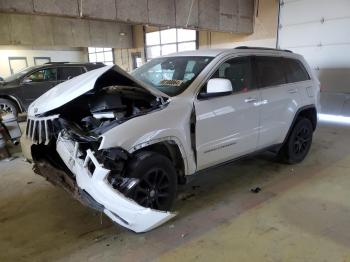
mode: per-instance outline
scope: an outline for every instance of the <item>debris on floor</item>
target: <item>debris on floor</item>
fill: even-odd
[[[252,188],[250,191],[253,193],[258,193],[262,190],[261,189],[260,187],[254,187],[256,188]]]
[[[22,156],[21,161],[28,163],[31,163],[29,160],[23,157]]]
[[[200,188],[200,186],[196,185],[195,185],[191,187],[193,188],[191,189],[195,190]]]
[[[92,240],[95,242],[100,242],[107,239],[109,237],[104,235],[103,235],[99,235],[97,236]]]
[[[179,198],[183,201],[191,200],[190,199],[195,197],[196,195],[193,193],[188,193],[190,194],[185,194]]]

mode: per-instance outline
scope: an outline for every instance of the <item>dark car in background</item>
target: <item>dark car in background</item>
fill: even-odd
[[[52,62],[37,66],[29,67],[7,78],[0,82],[0,115],[4,113],[13,113],[16,117],[18,113],[26,111],[31,102],[56,85],[86,72],[105,66],[103,63],[79,63],[57,62]]]

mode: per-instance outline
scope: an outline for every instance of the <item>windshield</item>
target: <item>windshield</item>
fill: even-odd
[[[179,56],[177,57],[166,57],[154,59],[132,72],[132,74],[135,78],[148,84],[166,94],[170,96],[175,96],[183,92],[194,80],[213,58],[211,57],[203,57],[195,56],[193,57]]]
[[[38,67],[39,66],[31,66],[33,67],[28,67],[8,77],[4,79],[5,82],[9,82],[17,79],[25,75],[32,70]]]

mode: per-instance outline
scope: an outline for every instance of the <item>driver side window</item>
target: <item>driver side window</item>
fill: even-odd
[[[243,57],[241,58],[236,58],[228,60],[221,64],[215,73],[211,77],[210,79],[226,79],[230,81],[232,85],[232,92],[235,93],[243,92],[247,92],[255,88],[253,86],[252,78],[251,57]],[[202,91],[201,93],[206,93],[206,85]]]
[[[37,82],[52,81],[56,81],[57,77],[57,69],[55,68],[49,68],[45,69],[39,70],[26,77],[28,79],[32,82]]]

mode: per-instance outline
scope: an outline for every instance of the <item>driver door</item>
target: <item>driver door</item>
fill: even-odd
[[[21,89],[21,93],[23,98],[22,100],[26,108],[37,98],[53,87],[57,84],[57,68],[44,68],[46,69],[41,69],[31,73],[22,80]]]
[[[256,150],[258,144],[259,126],[259,108],[260,94],[253,80],[252,73],[252,65],[250,57],[241,57],[228,60],[221,64],[215,73],[210,79],[217,78],[224,78],[231,81],[233,90],[231,94],[223,94],[223,96],[218,96],[210,97],[211,94],[201,95],[206,93],[206,84],[201,90],[198,98],[195,102],[196,122],[196,140],[197,162],[197,171],[244,155],[252,152]]]

